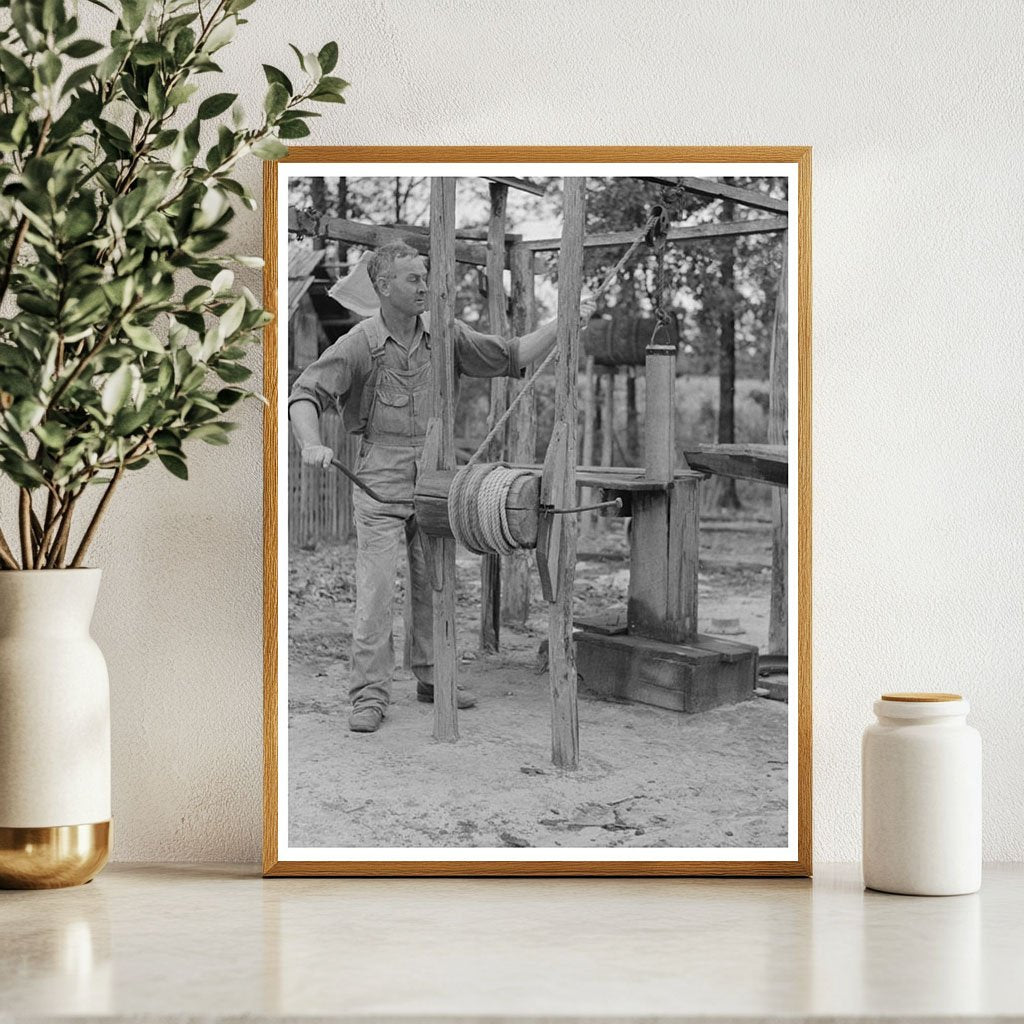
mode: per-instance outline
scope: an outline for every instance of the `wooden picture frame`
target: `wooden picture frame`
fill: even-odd
[[[811,872],[811,151],[809,147],[294,147],[285,159],[264,165],[264,305],[276,316],[265,332],[264,392],[268,401],[264,421],[264,812],[263,871],[266,876],[809,876]],[[551,514],[586,482],[633,502],[632,567],[658,565],[667,553],[651,539],[647,501],[662,509],[660,523],[688,523],[670,530],[667,565],[686,564],[683,583],[665,569],[675,613],[653,613],[651,628],[641,626],[644,582],[630,578],[629,626],[624,639],[587,633],[587,662],[619,659],[636,626],[638,657],[705,641],[710,665],[742,664],[744,688],[758,668],[756,650],[749,664],[727,638],[716,640],[697,633],[697,477],[714,473],[785,482],[789,432],[797,433],[797,487],[774,490],[776,576],[798,580],[780,607],[789,619],[782,635],[790,654],[784,742],[786,779],[785,846],[732,847],[723,832],[721,846],[670,847],[617,845],[612,831],[607,845],[573,846],[569,841],[590,824],[569,823],[566,846],[518,845],[512,835],[501,846],[389,844],[386,834],[376,843],[292,843],[289,805],[287,602],[286,546],[287,420],[283,418],[287,356],[284,340],[292,307],[278,297],[289,293],[285,259],[287,184],[295,176],[354,178],[386,175],[431,176],[431,235],[412,239],[431,260],[431,329],[436,419],[422,464],[450,477],[454,461],[451,402],[453,382],[443,368],[452,343],[456,252],[485,265],[492,295],[510,267],[513,309],[547,240],[508,241],[496,214],[488,239],[455,241],[452,180],[476,175],[515,189],[524,179],[564,178],[564,223],[559,252],[558,350],[571,355],[556,362],[556,425],[545,468],[536,467],[540,491],[538,539],[548,566],[540,574],[548,602],[553,768],[536,768],[539,808],[558,780],[579,780],[572,767],[595,757],[577,731],[576,668],[571,597],[577,548],[570,516]],[[764,446],[709,446],[687,453],[688,472],[671,466],[660,498],[622,469],[622,477],[576,470],[575,444],[558,426],[576,420],[576,375],[587,178],[639,177],[744,210],[756,191],[731,187],[717,179],[758,175],[789,180],[785,201],[765,195],[757,230],[774,231],[784,240],[771,355],[776,381],[789,381],[786,413],[773,396],[775,456]],[[457,778],[458,722],[486,722],[486,708],[456,714],[454,635],[454,539],[422,534],[434,564],[435,707],[410,710],[433,718],[432,757],[448,759]],[[336,757],[329,735],[342,747],[347,737],[341,693],[321,717],[324,757]],[[647,407],[674,409],[676,391],[671,374],[652,377],[645,390]],[[716,233],[706,223],[647,236],[654,244]],[[341,835],[354,812],[340,786],[330,833]],[[407,231],[378,224],[364,238],[377,245]],[[330,219],[317,215],[296,221],[292,225],[327,233]],[[796,367],[783,365],[787,337],[796,334]],[[652,461],[673,451],[649,454],[643,480],[656,479]],[[648,450],[664,443],[663,429],[651,426]],[[692,729],[702,715],[687,713],[671,720]],[[620,249],[643,236],[639,226],[619,239]],[[703,713],[707,722],[725,720],[720,709]],[[661,551],[645,563],[644,544]],[[739,234],[743,230],[728,226],[717,233]],[[491,186],[491,198],[509,194]],[[503,314],[492,304],[493,324]],[[769,217],[789,222],[768,227]],[[676,419],[648,416],[648,423]]]

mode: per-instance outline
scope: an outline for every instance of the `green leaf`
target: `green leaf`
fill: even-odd
[[[274,82],[269,88],[264,101],[264,108],[269,118],[272,119],[282,112],[286,108],[290,98],[288,91],[279,83]]]
[[[90,64],[78,69],[70,75],[66,79],[61,91],[62,97],[75,90],[80,89],[83,85],[87,84],[96,73],[96,65]]]
[[[198,116],[202,121],[218,116],[228,109],[237,98],[237,94],[231,93],[218,93],[203,100],[198,109]]]
[[[222,339],[226,339],[236,332],[241,324],[242,318],[246,311],[246,302],[244,297],[239,297],[221,317],[218,326],[218,333]]]
[[[168,100],[165,94],[158,75],[154,73],[149,81],[147,89],[147,108],[152,117],[156,119],[162,118],[166,110]]]
[[[310,130],[302,121],[290,121],[279,126],[278,133],[279,138],[284,139],[293,139],[302,138],[310,135]]]
[[[199,88],[198,84],[190,83],[181,83],[172,89],[167,96],[167,102],[170,107],[177,107],[189,100]]]
[[[32,80],[32,75],[28,66],[6,47],[0,47],[0,68],[9,80],[10,84],[16,86],[25,86],[30,84]]]
[[[108,415],[112,415],[118,411],[127,399],[132,387],[132,374],[129,365],[123,365],[110,375],[103,387],[101,394],[101,407]]]
[[[252,149],[252,154],[265,160],[278,160],[288,155],[288,148],[274,139],[266,138],[257,142]]]
[[[201,425],[189,433],[188,438],[202,440],[209,444],[220,446],[228,445],[230,440],[227,431],[219,424],[211,423]]]
[[[67,47],[63,51],[66,56],[76,59],[80,59],[88,57],[104,49],[104,45],[96,41],[88,39],[78,39],[73,42]]]
[[[215,371],[220,378],[227,383],[239,383],[247,379],[251,376],[251,371],[246,367],[240,364],[234,363],[222,363],[214,367]]]
[[[340,94],[343,91],[351,84],[340,78],[329,76],[325,76],[320,81],[318,90],[327,89]]]
[[[210,288],[214,294],[219,294],[230,289],[234,280],[234,273],[229,269],[223,269],[218,272],[211,282]]]
[[[123,324],[123,331],[131,339],[135,346],[143,351],[162,354],[166,351],[162,341],[148,328],[138,324]]]
[[[152,0],[122,0],[122,20],[128,32],[132,34],[141,26]]]
[[[334,92],[318,88],[309,98],[314,101],[322,103],[333,103],[344,104],[346,101],[342,96]]]
[[[280,84],[285,88],[290,96],[294,95],[294,89],[291,82],[285,74],[275,67],[265,64],[264,63],[263,67],[267,80],[269,84]]]
[[[323,46],[318,55],[318,61],[323,74],[328,75],[333,71],[338,62],[339,52],[338,44],[332,40]]]
[[[184,480],[188,480],[188,471],[184,459],[178,457],[167,453],[159,453],[158,457],[160,461],[172,474],[180,479]]]
[[[203,52],[211,54],[231,42],[234,37],[237,27],[237,21],[233,16],[229,16],[215,26],[208,36],[203,46]]]
[[[44,85],[52,85],[56,83],[60,76],[62,64],[59,57],[55,52],[46,52],[37,66],[37,70],[41,81]]]
[[[25,433],[36,427],[42,419],[45,412],[45,406],[30,398],[24,398],[15,402],[9,410],[7,414],[17,427],[20,433]]]
[[[35,426],[33,433],[47,448],[58,451],[62,449],[71,435],[67,429],[53,422],[40,422]]]
[[[131,51],[131,58],[136,65],[145,66],[158,64],[163,61],[171,59],[171,55],[161,44],[150,42],[143,42],[134,47]]]
[[[196,40],[195,32],[188,28],[184,28],[175,36],[173,46],[174,62],[179,66],[183,65],[194,49]]]

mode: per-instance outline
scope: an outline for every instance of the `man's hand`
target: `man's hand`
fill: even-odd
[[[580,303],[580,315],[581,321],[585,323],[589,321],[596,311],[597,305],[595,298],[586,288],[581,294]]]
[[[335,456],[333,450],[329,447],[321,445],[306,445],[301,450],[301,454],[302,464],[309,465],[319,466],[325,469],[329,467]]]

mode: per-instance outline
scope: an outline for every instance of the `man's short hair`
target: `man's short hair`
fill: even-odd
[[[392,279],[395,275],[395,263],[397,259],[420,256],[416,249],[402,240],[385,244],[376,250],[367,265],[367,272],[376,292],[380,293],[380,284]]]

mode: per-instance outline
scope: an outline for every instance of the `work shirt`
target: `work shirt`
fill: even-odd
[[[417,317],[414,338],[407,349],[392,337],[379,312],[359,323],[322,353],[318,359],[304,369],[292,387],[288,402],[308,401],[313,403],[321,415],[328,407],[341,410],[346,431],[356,434],[364,434],[373,396],[371,387],[367,387],[373,372],[373,351],[380,351],[380,366],[404,371],[416,370],[430,362],[430,333],[424,326],[422,317]],[[463,322],[456,319],[453,334],[457,402],[459,376],[521,378],[523,371],[519,361],[519,338],[508,339],[475,331]]]

